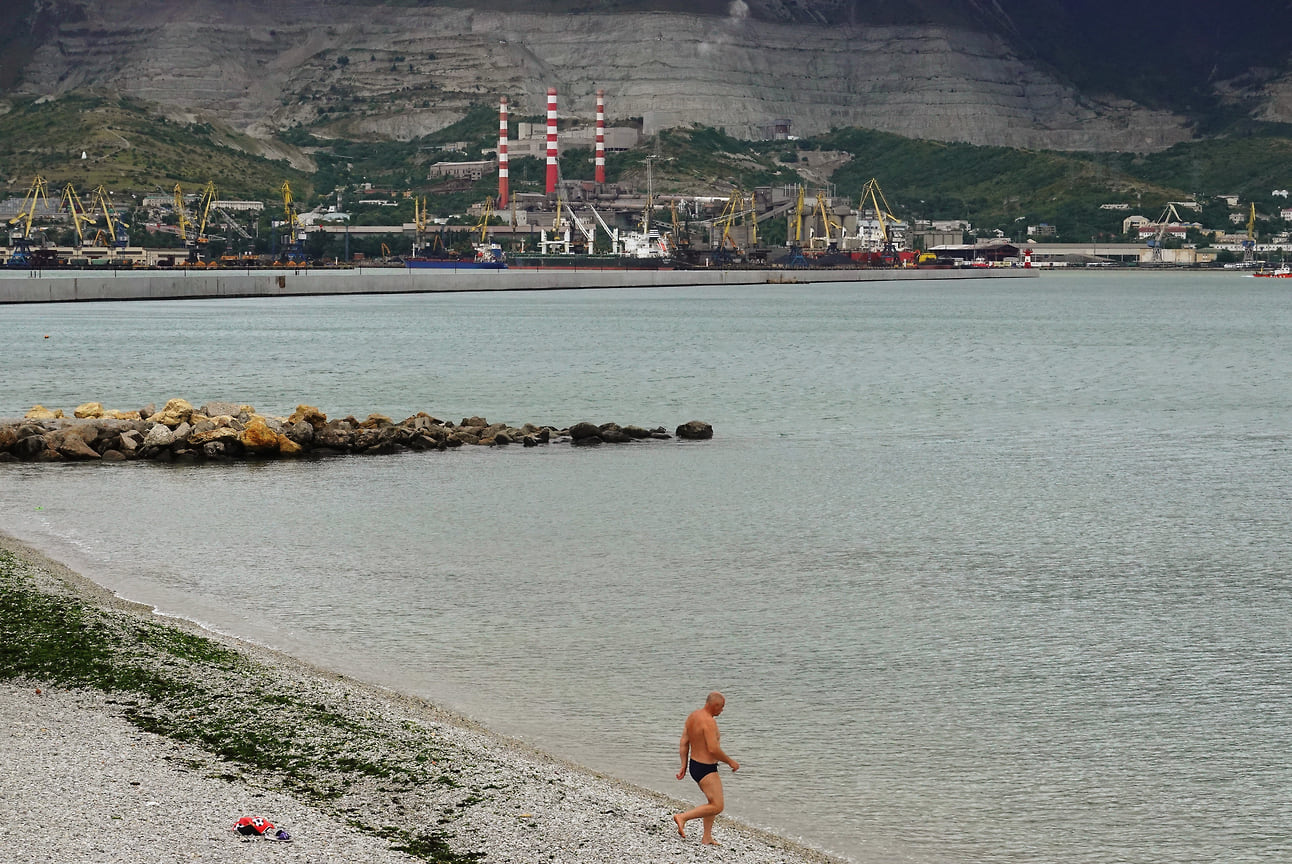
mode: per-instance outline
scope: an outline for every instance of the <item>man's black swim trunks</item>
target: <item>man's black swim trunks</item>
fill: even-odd
[[[717,771],[718,763],[704,763],[691,759],[689,769],[690,775],[695,782],[699,783],[703,778],[709,774]]]

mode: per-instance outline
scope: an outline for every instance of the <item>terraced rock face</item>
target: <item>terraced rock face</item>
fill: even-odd
[[[516,115],[542,115],[547,86],[559,88],[562,117],[593,118],[595,90],[606,89],[609,122],[641,117],[647,134],[661,128],[699,123],[754,138],[777,117],[792,120],[792,133],[808,135],[847,125],[923,138],[1025,147],[1092,150],[1158,150],[1189,137],[1179,118],[1123,102],[1093,102],[1017,56],[996,32],[943,23],[871,25],[856,23],[854,12],[831,21],[828,3],[724,2],[726,14],[624,11],[625,3],[574,3],[595,12],[523,11],[562,8],[556,3],[491,1],[486,8],[385,6],[355,1],[300,0],[276,3],[145,0],[48,0],[60,24],[38,46],[23,75],[20,92],[52,94],[85,87],[105,88],[169,106],[181,117],[218,118],[259,137],[300,122],[345,134],[407,139],[439,129],[459,118],[467,106],[509,96]],[[718,4],[692,6],[703,13]]]

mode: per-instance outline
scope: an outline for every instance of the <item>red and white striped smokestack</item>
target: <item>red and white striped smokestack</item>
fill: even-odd
[[[557,91],[555,87],[549,87],[547,93],[547,157],[546,180],[546,193],[550,195],[556,191],[558,174],[557,149]]]
[[[498,207],[506,207],[509,197],[508,127],[508,101],[506,96],[501,96],[500,104],[498,150]]]
[[[599,89],[596,93],[596,126],[595,149],[595,173],[594,178],[596,183],[605,184],[605,160],[604,137],[605,125],[604,90]]]

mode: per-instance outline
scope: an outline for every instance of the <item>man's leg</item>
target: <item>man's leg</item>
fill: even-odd
[[[716,771],[703,778],[699,785],[708,799],[708,812],[702,815],[703,832],[701,842],[705,844],[718,845],[712,836],[712,828],[716,815],[722,812],[724,805],[723,788],[719,775]]]
[[[684,826],[687,821],[697,818],[703,819],[702,843],[716,845],[711,833],[714,819],[724,808],[723,790],[720,778],[716,771],[705,776],[699,783],[700,788],[707,798],[707,803],[673,817],[681,836],[685,837]]]

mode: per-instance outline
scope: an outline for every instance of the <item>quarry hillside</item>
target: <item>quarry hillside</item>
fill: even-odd
[[[114,93],[155,104],[175,120],[220,122],[260,140],[299,125],[326,137],[410,140],[450,125],[473,104],[492,104],[507,94],[517,116],[541,116],[547,87],[559,88],[561,117],[591,119],[596,89],[606,90],[609,122],[639,121],[647,134],[671,127],[703,123],[739,137],[758,137],[775,120],[788,118],[794,135],[817,135],[834,128],[859,127],[924,139],[1059,150],[1154,152],[1196,136],[1198,123],[1188,106],[1235,110],[1263,122],[1292,120],[1292,86],[1285,48],[1248,52],[1252,67],[1193,45],[1200,61],[1213,60],[1207,80],[1115,67],[1144,46],[1114,45],[1105,58],[1081,54],[1095,30],[1073,10],[1087,4],[985,0],[688,0],[480,0],[476,2],[365,2],[361,0],[286,0],[272,5],[235,0],[0,0],[0,10],[14,26],[0,45],[0,84],[10,96],[52,96],[85,90]]]

